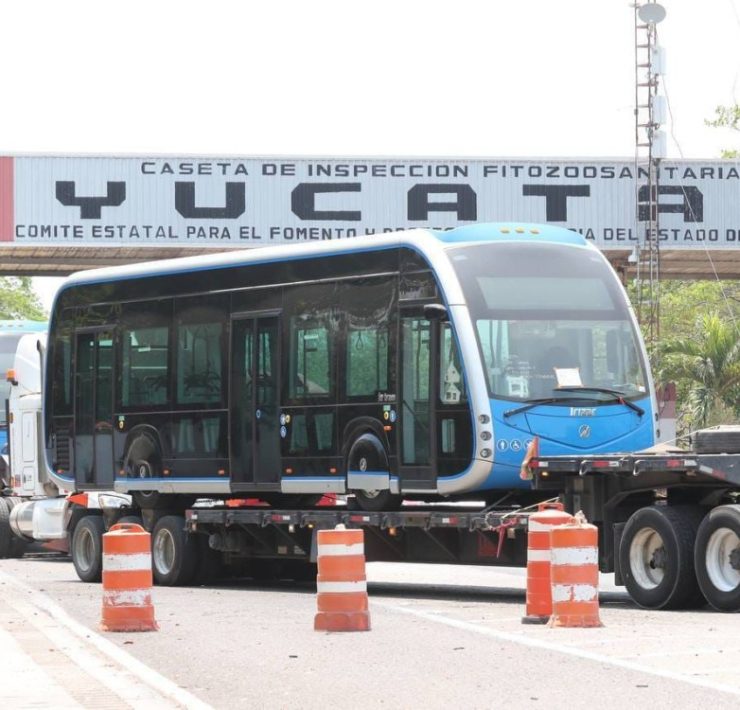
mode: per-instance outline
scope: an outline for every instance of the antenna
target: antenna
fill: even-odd
[[[652,355],[659,337],[660,319],[660,254],[658,201],[659,193],[660,161],[666,157],[666,136],[660,127],[666,120],[665,98],[658,94],[660,77],[665,73],[665,52],[657,43],[657,24],[665,18],[666,12],[662,5],[650,0],[635,4],[635,155],[637,225],[636,244],[634,258],[636,264],[637,314],[644,331]]]

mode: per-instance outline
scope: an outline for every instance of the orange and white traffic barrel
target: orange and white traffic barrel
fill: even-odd
[[[599,577],[598,560],[598,531],[596,527],[585,522],[585,518],[578,513],[573,523],[555,528],[550,532],[551,544],[551,571],[553,612],[549,626],[560,627],[602,627],[599,615],[598,586]]]
[[[317,600],[318,612],[315,617],[314,628],[318,631],[370,631],[370,622],[365,567],[364,544],[364,532],[360,529],[347,529],[342,524],[331,530],[321,530],[317,532],[318,552]]]
[[[522,623],[547,623],[552,613],[550,545],[550,531],[556,527],[572,522],[573,516],[564,511],[563,503],[555,502],[540,503],[537,512],[530,515],[528,522],[527,571],[526,614],[522,619]]]
[[[131,523],[120,523],[111,527],[108,533],[103,535],[103,561],[102,578],[103,592],[102,615],[100,627],[103,631],[150,631],[159,629],[155,619],[151,593],[153,581],[152,571],[150,534],[140,525]]]

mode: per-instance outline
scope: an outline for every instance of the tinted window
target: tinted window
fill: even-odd
[[[328,396],[330,390],[331,364],[331,351],[328,328],[320,319],[308,321],[300,316],[294,316],[290,319],[291,345],[291,363],[290,398],[299,398]]]
[[[219,403],[221,399],[222,373],[221,368],[221,347],[223,327],[221,323],[179,324],[177,331],[177,404],[206,404]]]
[[[336,344],[338,339],[337,291],[334,286],[317,285],[294,288],[286,292],[284,319],[286,324],[287,370],[288,395],[290,399],[304,401],[311,400],[322,401],[333,400],[335,394],[334,381]]]
[[[388,390],[388,328],[356,328],[350,327],[347,336],[347,395],[351,397],[364,395],[373,396],[378,392]]]
[[[165,326],[158,327],[124,328],[122,332],[122,403],[124,407],[162,405],[168,401],[168,369],[169,329]]]

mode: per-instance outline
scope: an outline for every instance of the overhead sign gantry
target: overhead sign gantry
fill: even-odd
[[[572,228],[594,242],[621,272],[632,273],[649,197],[646,172],[628,160],[457,158],[82,156],[39,156],[0,156],[0,274],[62,274],[92,266],[139,261],[220,250],[350,237],[418,227],[444,229],[475,222],[494,221],[546,222]],[[740,277],[740,170],[734,161],[662,161],[657,205],[660,213],[661,272],[662,278]]]

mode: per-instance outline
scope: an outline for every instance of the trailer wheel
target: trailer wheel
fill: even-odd
[[[347,471],[371,472],[388,471],[388,459],[383,445],[373,433],[365,433],[355,440],[349,451],[347,459]],[[400,497],[393,494],[387,489],[354,489],[353,492],[360,508],[367,511],[391,510],[400,506],[401,501]]]
[[[637,510],[629,519],[624,529],[619,548],[620,566],[627,591],[636,603],[644,608],[663,609],[689,608],[700,604],[704,601],[695,576],[693,561],[694,542],[702,513],[701,508],[689,506],[652,506]]]
[[[724,505],[711,510],[701,523],[697,534],[694,559],[697,578],[700,588],[709,604],[717,610],[731,612],[740,610],[740,505]]]
[[[10,508],[5,498],[0,498],[0,559],[7,558],[10,554],[13,538],[15,537],[11,530],[9,523],[9,516]]]
[[[100,582],[102,575],[102,537],[105,531],[103,518],[98,515],[86,515],[77,524],[74,529],[71,551],[72,560],[79,579],[84,582]]]
[[[193,578],[198,560],[197,540],[185,530],[185,517],[174,515],[161,517],[154,528],[152,535],[152,560],[154,581],[163,586],[180,586],[188,584]]]

